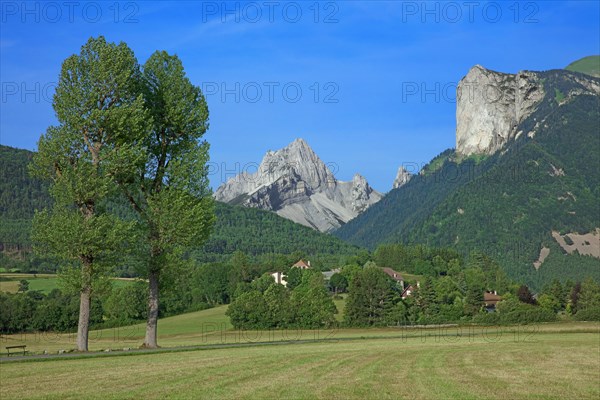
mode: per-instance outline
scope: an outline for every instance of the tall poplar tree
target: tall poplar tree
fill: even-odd
[[[146,108],[149,112],[152,122],[150,133],[143,138],[144,161],[132,180],[128,174],[118,181],[144,229],[146,258],[145,263],[149,283],[147,327],[143,347],[157,348],[157,330],[161,276],[181,262],[185,252],[190,246],[201,246],[208,237],[214,221],[213,199],[208,185],[207,168],[209,144],[201,139],[208,128],[208,107],[200,88],[192,84],[186,75],[180,59],[163,51],[156,51],[143,66],[143,92]]]
[[[103,37],[90,39],[81,49],[80,54],[70,56],[63,63],[53,101],[53,105],[59,125],[48,129],[38,142],[38,150],[31,168],[32,174],[51,181],[52,209],[36,213],[33,228],[33,239],[38,252],[56,257],[63,265],[63,276],[80,294],[80,307],[77,340],[78,351],[88,351],[90,303],[96,283],[109,272],[121,253],[122,246],[132,239],[131,230],[133,223],[124,223],[107,212],[106,206],[115,193],[115,177],[126,180],[137,164],[141,163],[139,143],[149,130],[149,116],[140,93],[141,73],[133,52],[124,44],[107,43]]]

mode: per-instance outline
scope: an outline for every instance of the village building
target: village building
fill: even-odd
[[[497,291],[486,291],[484,294],[484,305],[486,309],[486,311],[490,312],[494,312],[496,308],[497,303],[502,300],[501,296],[497,295]]]
[[[292,268],[309,269],[311,269],[311,265],[310,261],[305,261],[301,259],[299,261],[292,265]]]
[[[287,282],[285,278],[285,274],[283,272],[277,271],[278,272],[273,272],[270,274],[274,279],[277,284],[281,284],[282,285],[287,286]]]
[[[387,274],[390,278],[397,282],[404,291],[404,279],[400,273],[388,267],[384,267],[383,269],[382,267],[383,272]]]
[[[415,287],[412,285],[408,285],[402,292],[401,297],[403,300],[407,298],[412,296],[415,290]]]
[[[277,284],[281,284],[282,285],[287,286],[286,276],[283,272],[277,271],[275,272],[271,272],[270,274],[274,279]],[[305,261],[301,259],[290,267],[293,268],[297,268],[305,270],[307,269],[311,269],[311,265],[310,261]]]

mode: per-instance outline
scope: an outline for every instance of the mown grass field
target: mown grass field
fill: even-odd
[[[154,354],[4,363],[0,364],[0,399],[36,398],[53,399],[96,398],[100,399],[132,398],[158,399],[169,398],[225,399],[445,399],[596,399],[600,397],[600,363],[598,325],[594,324],[584,332],[574,332],[568,327],[546,327],[536,333],[522,336],[504,335],[497,337],[422,337],[354,340],[271,346],[220,349]]]
[[[122,351],[126,348],[136,349],[143,342],[144,324],[90,332],[90,350],[95,351],[110,349],[114,351],[90,357],[0,362],[0,399],[41,398],[47,399],[120,398],[290,399],[597,399],[600,395],[600,323],[569,322],[513,327],[454,326],[419,329],[380,328],[374,329],[239,331],[233,329],[225,313],[227,306],[210,309],[159,320],[159,344],[164,347],[243,344],[262,342],[287,342],[276,346],[253,346],[142,354]],[[24,343],[33,354],[46,350],[51,353],[75,348],[75,334],[25,334],[0,336],[0,347]],[[343,301],[335,301],[338,307],[343,307]],[[299,341],[325,339],[308,343]]]

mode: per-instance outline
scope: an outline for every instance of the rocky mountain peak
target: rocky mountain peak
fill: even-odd
[[[257,171],[253,174],[241,173],[220,186],[215,193],[215,200],[274,211],[286,218],[322,231],[330,231],[342,225],[379,200],[383,196],[371,188],[364,177],[356,173],[351,182],[338,181],[327,166],[303,139],[297,139],[285,147],[276,151],[267,151]]]
[[[354,174],[352,182],[353,182],[353,186],[365,185],[369,185],[368,184],[366,180],[363,176],[358,173],[356,173]]]
[[[374,190],[370,186],[367,181],[364,177],[357,173],[354,176],[352,182],[352,208],[355,212],[360,213],[371,205],[371,195]]]
[[[259,171],[262,175],[266,175],[272,177],[271,182],[277,179],[283,174],[288,174],[293,173],[297,174],[304,183],[314,190],[330,186],[335,184],[335,178],[330,170],[303,139],[297,139],[284,148],[277,151],[269,151],[264,157],[260,166]]]
[[[395,178],[393,184],[393,189],[399,188],[400,187],[404,185],[411,179],[412,175],[402,166],[400,166],[398,170]]]

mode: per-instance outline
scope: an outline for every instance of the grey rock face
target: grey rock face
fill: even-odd
[[[505,74],[486,69],[479,65],[475,65],[459,83],[457,89],[456,126],[456,147],[457,153],[462,155],[481,154],[492,154],[523,133],[518,131],[518,126],[534,112],[545,95],[541,73],[529,71],[522,71],[516,74]],[[591,93],[598,94],[600,89],[597,79],[579,74],[570,74],[569,79],[578,84],[579,89],[566,94],[562,104],[574,96],[584,93]],[[535,135],[535,130],[526,134],[530,136]]]
[[[544,93],[541,83],[536,74],[532,72],[521,72],[516,75],[495,72],[476,65],[468,73],[458,84],[456,117],[457,121],[456,136],[456,148],[458,153],[463,155],[478,154],[492,154],[517,136],[517,126],[521,122],[535,110],[536,106],[543,97]]]
[[[374,191],[369,185],[365,178],[359,174],[355,174],[352,181],[352,190],[351,194],[352,202],[352,210],[356,212],[356,213],[360,213],[367,209],[372,203],[372,196]]]
[[[286,218],[321,231],[330,231],[349,221],[370,206],[381,199],[382,194],[372,189],[364,178],[357,174],[351,182],[338,181],[330,170],[303,139],[298,139],[279,151],[269,151],[264,157],[257,171],[253,174],[243,173],[236,176],[219,187],[215,194],[215,200],[273,211]]]
[[[394,180],[393,185],[393,189],[399,188],[400,187],[404,185],[411,179],[412,175],[402,166],[400,166],[397,172],[396,178]]]

